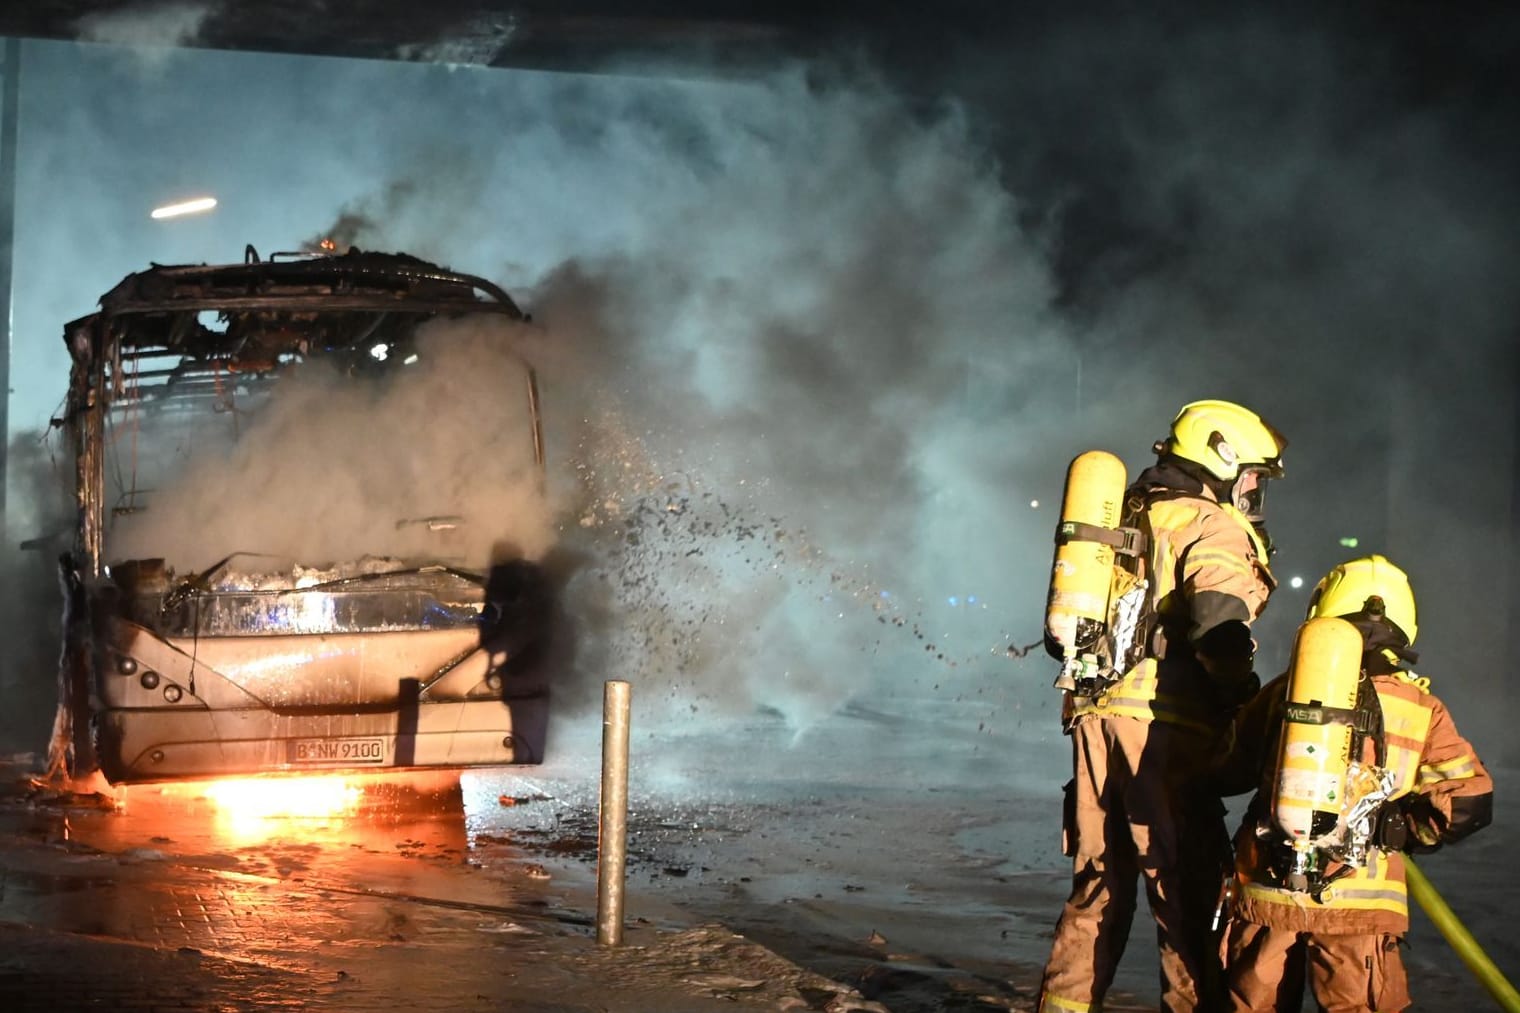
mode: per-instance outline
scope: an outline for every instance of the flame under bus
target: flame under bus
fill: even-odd
[[[548,693],[539,664],[552,612],[541,570],[506,541],[489,553],[462,551],[459,530],[483,520],[441,509],[420,517],[383,518],[374,552],[355,550],[356,528],[326,504],[322,477],[278,483],[244,460],[194,494],[211,500],[189,515],[175,450],[219,440],[243,454],[280,386],[321,362],[325,378],[390,391],[416,357],[421,333],[440,322],[518,324],[525,318],[506,293],[488,282],[401,255],[363,253],[260,261],[250,247],[245,264],[153,268],[129,276],[101,300],[101,311],[67,325],[65,336],[73,361],[65,425],[74,449],[78,519],[73,548],[60,560],[66,599],[59,727],[55,730],[54,765],[66,756],[74,773],[98,767],[115,783],[289,772],[373,771],[539,762],[542,757]],[[512,403],[510,433],[491,432],[492,454],[478,464],[479,482],[501,481],[520,505],[542,497],[542,440],[533,370],[512,354],[516,378],[491,392]],[[172,551],[181,534],[213,538],[218,522],[249,503],[265,504],[264,522],[237,526],[211,562],[188,567]],[[263,551],[295,531],[304,558]],[[301,429],[270,453],[303,453]],[[334,486],[349,455],[329,453]],[[386,446],[400,465],[415,450]]]

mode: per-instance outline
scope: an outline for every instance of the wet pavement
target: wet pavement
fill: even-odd
[[[993,740],[958,711],[916,703],[911,735],[880,713],[834,717],[803,733],[759,724],[638,738],[631,775],[626,946],[609,950],[594,943],[597,743],[561,737],[545,766],[469,772],[440,792],[366,793],[366,803],[337,815],[271,818],[226,809],[201,795],[142,786],[127,789],[123,805],[50,797],[12,776],[0,814],[0,1010],[97,1008],[211,1011],[278,1008],[525,1011],[888,1010],[894,1013],[1030,1011],[1070,871],[1054,831],[1059,756],[1032,734]],[[1520,938],[1510,928],[1520,896],[1505,869],[1520,816],[1503,808],[1489,830],[1421,864],[1505,973],[1520,981]],[[1490,1009],[1490,1002],[1422,915],[1416,914],[1405,954],[1419,1009]],[[1157,972],[1149,922],[1140,914],[1106,1009],[1154,1012]]]
[[[0,1009],[15,1010],[233,1011],[283,1009],[420,1011],[499,1010],[550,1013],[590,1011],[824,1010],[877,1009],[849,988],[802,969],[751,941],[631,895],[623,946],[603,948],[594,941],[594,878],[561,875],[555,883],[544,867],[497,838],[467,839],[457,791],[415,813],[391,803],[330,818],[226,819],[203,798],[166,795],[153,788],[130,788],[123,803],[42,791],[12,770],[0,811]]]

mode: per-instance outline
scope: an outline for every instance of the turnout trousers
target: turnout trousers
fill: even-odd
[[[1068,853],[1073,855],[1073,888],[1060,916],[1042,984],[1040,1013],[1087,1013],[1100,1008],[1124,951],[1137,903],[1136,880],[1142,878],[1157,932],[1161,978],[1161,1010],[1165,1013],[1211,1013],[1224,1007],[1216,944],[1212,942],[1209,924],[1229,860],[1229,842],[1218,797],[1204,796],[1200,782],[1211,741],[1208,735],[1174,724],[1123,717],[1086,716],[1073,724],[1074,779],[1067,802]]]
[[[1411,1004],[1406,974],[1399,951],[1399,937],[1388,934],[1348,934],[1312,933],[1270,928],[1236,919],[1231,925],[1227,942],[1228,984],[1233,1013],[1276,1013],[1279,989],[1292,947],[1301,940],[1305,945],[1308,977],[1315,998],[1326,1013],[1398,1013]]]

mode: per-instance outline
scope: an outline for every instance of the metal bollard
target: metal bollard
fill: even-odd
[[[601,795],[599,814],[599,848],[597,894],[597,941],[599,945],[616,946],[622,941],[626,853],[626,828],[628,789],[630,683],[614,680],[604,683],[604,698]]]

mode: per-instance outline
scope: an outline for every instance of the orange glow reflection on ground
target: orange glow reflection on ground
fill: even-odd
[[[341,776],[265,778],[231,779],[211,782],[200,788],[203,794],[232,829],[246,833],[256,831],[270,820],[299,819],[330,819],[353,815],[359,809],[362,793],[360,786]]]
[[[120,788],[120,807],[155,825],[164,836],[190,838],[196,826],[212,831],[216,847],[248,847],[271,841],[313,843],[340,839],[350,844],[369,827],[392,824],[395,819],[433,819],[444,817],[458,821],[461,829],[464,810],[458,770],[367,772],[349,771],[318,774],[265,775],[202,781],[165,782]],[[382,851],[391,848],[390,830],[383,830]]]

